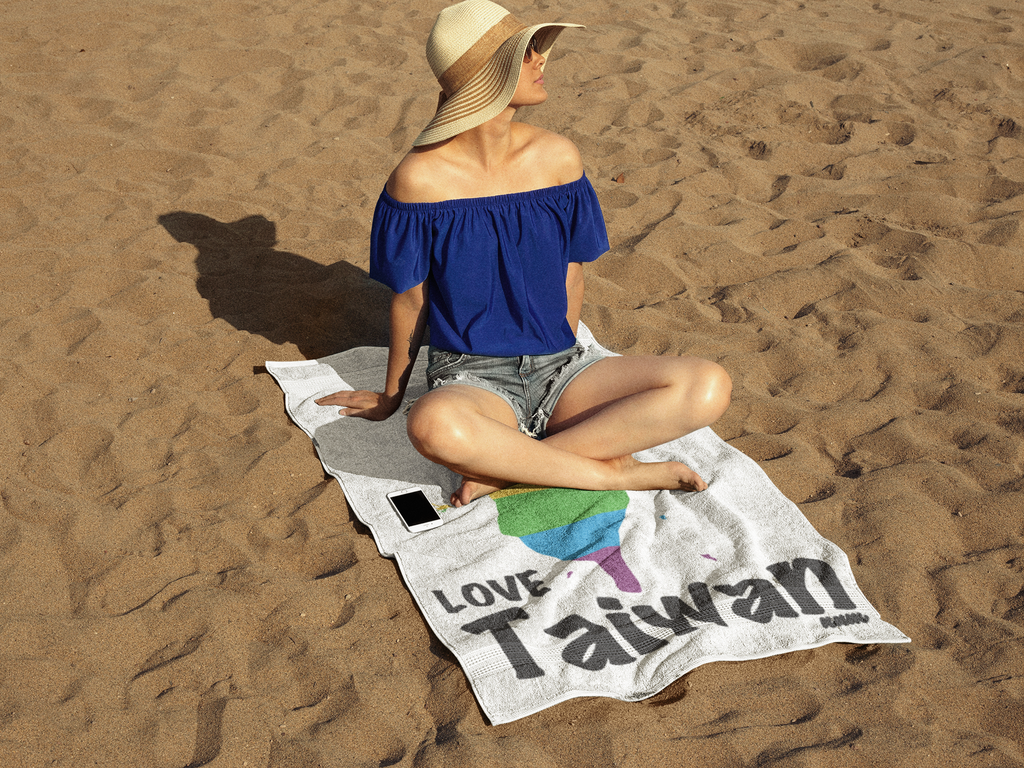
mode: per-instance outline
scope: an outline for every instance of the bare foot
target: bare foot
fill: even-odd
[[[640,462],[630,455],[609,461],[620,475],[621,483],[617,482],[616,486],[624,490],[670,490],[703,491],[709,486],[699,475],[683,463],[674,461],[656,462]]]
[[[463,477],[461,485],[451,496],[451,506],[458,508],[476,499],[502,489],[513,483],[503,481],[474,479]]]

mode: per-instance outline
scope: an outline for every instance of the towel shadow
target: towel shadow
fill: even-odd
[[[212,315],[226,320],[237,329],[261,335],[276,344],[293,343],[307,360],[360,346],[386,346],[388,342],[388,311],[391,292],[354,265],[343,262],[325,266],[293,253],[275,250],[276,228],[273,222],[256,214],[227,224],[202,214],[178,211],[160,215],[157,220],[175,240],[192,244],[197,250],[197,292],[208,301]]]

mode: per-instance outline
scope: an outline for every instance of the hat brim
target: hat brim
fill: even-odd
[[[546,58],[559,34],[566,28],[582,28],[583,25],[564,23],[547,23],[527,27],[514,34],[502,44],[481,70],[456,92],[442,102],[433,118],[414,141],[412,146],[422,146],[443,141],[484,123],[500,114],[510,103],[518,84],[518,76],[530,39],[537,34],[538,52]]]

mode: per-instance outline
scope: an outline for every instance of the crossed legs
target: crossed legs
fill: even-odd
[[[503,399],[488,391],[467,385],[447,384],[421,397],[409,413],[408,430],[412,443],[422,455],[463,475],[463,483],[451,498],[455,507],[511,483],[590,489],[652,490],[657,489],[703,490],[708,485],[693,471],[680,462],[641,463],[631,454],[668,442],[716,421],[729,406],[732,380],[719,365],[696,357],[606,357],[585,369],[570,383],[554,408],[545,439],[536,440],[519,432],[513,411]]]

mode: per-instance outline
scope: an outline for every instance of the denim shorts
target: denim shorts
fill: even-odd
[[[494,357],[452,352],[433,347],[429,348],[427,379],[430,390],[449,384],[459,384],[477,387],[496,394],[507,402],[514,412],[520,431],[532,437],[540,439],[546,436],[546,427],[557,401],[574,378],[586,368],[604,357],[590,348],[578,343],[572,348],[553,354],[512,357]]]

